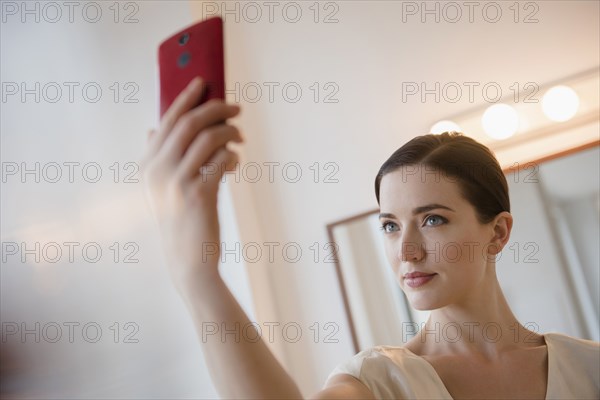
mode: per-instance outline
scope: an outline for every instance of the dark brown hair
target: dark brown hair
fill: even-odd
[[[445,178],[456,180],[463,196],[476,210],[479,222],[484,224],[489,222],[502,211],[510,211],[510,202],[506,178],[495,156],[486,146],[459,132],[445,132],[441,134],[429,134],[416,137],[412,139],[397,150],[382,165],[375,179],[375,189],[378,205],[379,199],[380,182],[383,176],[404,166],[415,165],[424,165],[444,174]]]

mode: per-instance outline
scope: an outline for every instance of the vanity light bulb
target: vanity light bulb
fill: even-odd
[[[579,106],[579,98],[575,91],[567,86],[561,85],[550,88],[544,95],[542,99],[542,109],[544,113],[550,120],[560,122],[566,121],[572,118],[577,113]]]
[[[481,122],[484,130],[487,135],[495,139],[500,140],[508,138],[514,135],[517,131],[519,124],[519,119],[518,114],[514,108],[505,104],[496,104],[487,108],[482,117]]]
[[[434,124],[430,129],[430,133],[436,134],[440,134],[444,132],[449,132],[453,131],[462,132],[460,126],[452,121],[448,120],[443,120]]]

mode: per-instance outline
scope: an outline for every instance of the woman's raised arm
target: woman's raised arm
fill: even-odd
[[[158,223],[172,281],[192,316],[212,380],[220,396],[227,398],[286,399],[301,399],[302,395],[297,385],[273,355],[262,339],[239,330],[250,325],[250,321],[220,276],[218,269],[220,253],[220,235],[217,205],[217,197],[220,181],[224,173],[235,169],[238,159],[237,154],[226,147],[228,141],[243,142],[237,127],[227,124],[227,119],[239,114],[239,108],[215,99],[194,108],[203,91],[202,81],[195,79],[177,98],[163,116],[158,130],[150,132],[147,148],[142,160],[143,180],[149,202]],[[325,389],[318,398],[348,398],[357,382],[337,382],[336,387]],[[214,332],[238,330],[239,335],[229,334],[223,336]]]

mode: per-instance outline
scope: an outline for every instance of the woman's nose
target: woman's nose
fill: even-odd
[[[417,262],[421,260],[424,256],[424,250],[422,245],[422,241],[418,234],[410,234],[409,232],[405,232],[401,239],[400,246],[398,253],[398,258],[403,262]]]

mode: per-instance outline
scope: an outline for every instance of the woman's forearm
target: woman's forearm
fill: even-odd
[[[211,378],[221,398],[285,399],[301,399],[302,395],[296,384],[271,352],[254,328],[243,310],[219,274],[212,274],[210,279],[206,279],[194,287],[186,289],[183,296],[194,322],[202,347]],[[235,333],[222,334],[226,331]]]
[[[227,147],[228,142],[243,142],[243,137],[236,127],[225,122],[240,112],[240,106],[214,98],[197,106],[207,86],[197,77],[180,93],[161,119],[160,127],[149,135],[149,142],[141,162],[143,182],[160,229],[172,279],[192,315],[211,377],[219,394],[225,398],[298,399],[302,397],[299,389],[262,340],[251,334],[254,328],[218,273],[219,250],[206,254],[204,244],[213,243],[217,249],[220,238],[218,215],[218,192],[224,173],[235,171],[238,161],[238,154]],[[221,330],[240,329],[239,336],[227,335],[222,339]],[[213,332],[216,325],[219,334],[207,334]],[[208,170],[203,166],[213,166],[212,171]]]

